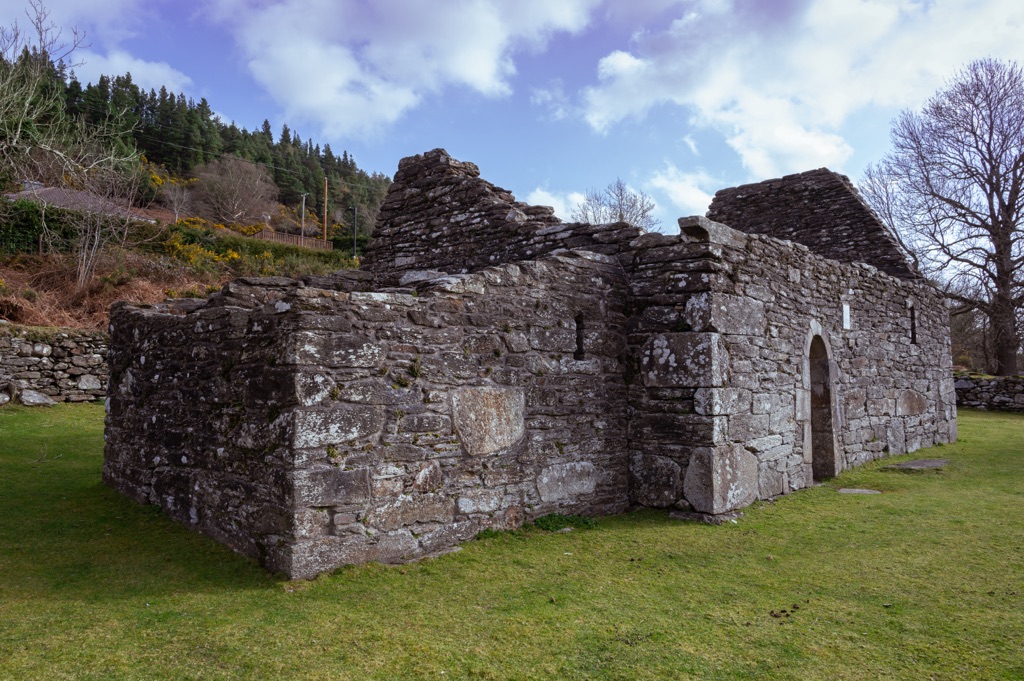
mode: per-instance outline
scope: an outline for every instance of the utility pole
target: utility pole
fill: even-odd
[[[356,238],[357,232],[358,210],[358,205],[354,205],[353,208],[354,213],[353,232],[353,259],[357,258],[357,243]]]
[[[328,234],[327,231],[327,223],[328,189],[328,181],[325,174],[324,183],[324,198],[323,221],[323,239],[326,243]]]
[[[305,210],[305,205],[306,197],[309,193],[304,193],[302,196],[301,222],[300,237],[305,235],[304,234]]]

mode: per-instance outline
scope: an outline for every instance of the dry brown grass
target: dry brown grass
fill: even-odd
[[[143,303],[155,303],[166,299],[168,291],[195,287],[200,289],[220,282],[198,277],[170,259],[163,258],[153,259],[128,250],[111,249],[99,263],[93,282],[83,290],[76,290],[76,272],[74,259],[66,255],[16,256],[0,263],[0,318],[23,325],[97,329],[106,329],[110,304],[119,300]]]

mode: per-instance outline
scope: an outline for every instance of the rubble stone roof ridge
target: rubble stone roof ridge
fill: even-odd
[[[724,189],[716,193],[707,214],[708,218],[748,233],[763,234],[803,244],[820,255],[843,262],[859,262],[868,264],[893,276],[915,279],[921,277],[909,263],[900,245],[866,202],[848,177],[823,167],[760,182]]]

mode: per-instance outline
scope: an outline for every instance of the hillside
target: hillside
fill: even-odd
[[[31,326],[56,326],[102,330],[106,328],[109,307],[116,299],[153,304],[169,297],[202,297],[220,288],[226,281],[239,276],[296,276],[302,274],[319,274],[356,266],[350,251],[313,250],[247,237],[237,232],[193,219],[173,225],[137,224],[123,245],[109,245],[101,255],[90,283],[80,288],[75,286],[77,262],[70,249],[57,244],[54,251],[42,255],[25,253],[0,257],[0,319]],[[0,243],[4,235],[0,224]]]
[[[0,55],[0,72],[13,75],[2,83],[25,82],[20,90],[0,86],[0,102],[24,113],[24,125],[0,130],[0,192],[13,201],[0,200],[0,319],[30,325],[105,328],[108,305],[119,299],[150,303],[172,296],[205,295],[235,276],[316,274],[353,266],[353,239],[361,252],[369,238],[376,214],[391,181],[386,175],[362,171],[346,150],[337,156],[329,145],[304,140],[285,123],[276,139],[269,122],[252,132],[220,120],[206,100],[196,101],[163,88],[144,92],[129,75],[105,77],[83,86],[61,61],[52,62],[41,35],[41,47],[26,43],[23,51],[4,49]],[[267,229],[279,234],[325,235],[337,250],[309,250],[246,237]],[[53,153],[37,154],[39,136],[45,137]],[[10,130],[31,130],[31,137],[19,136]]]

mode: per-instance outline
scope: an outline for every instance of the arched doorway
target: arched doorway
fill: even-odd
[[[835,452],[835,436],[833,422],[832,397],[828,350],[821,336],[815,335],[812,339],[809,350],[812,465],[812,474],[815,481],[833,477],[838,473]]]

